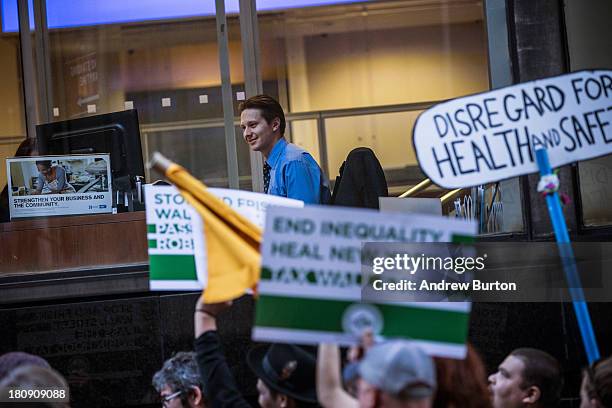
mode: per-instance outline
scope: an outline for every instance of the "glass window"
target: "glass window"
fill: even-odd
[[[99,3],[97,12],[80,15],[62,16],[59,9],[66,5],[61,1],[48,1],[47,8],[50,28],[49,33],[52,106],[56,112],[50,120],[61,120],[134,108],[138,111],[141,128],[141,138],[145,159],[157,150],[184,166],[205,182],[221,186],[228,186],[228,173],[222,109],[221,84],[214,3],[183,11],[187,13],[205,13],[183,17],[169,6],[161,6],[159,1],[142,2],[129,21],[121,21],[121,16],[117,14],[118,2]],[[238,16],[235,9],[233,14],[228,16],[229,52],[231,77],[234,82],[233,97],[236,106],[238,92],[243,91],[243,70]],[[249,160],[239,163],[240,172],[245,178],[250,176]],[[155,180],[161,176],[147,172],[147,180]],[[65,27],[71,23],[73,17],[81,25]]]
[[[569,0],[564,3],[570,66],[572,71],[588,69],[610,69],[612,65],[612,29],[609,24],[612,14],[612,3],[605,0],[597,0],[587,3],[576,0]],[[612,160],[612,155],[578,163],[578,168],[583,225],[588,227],[612,224]]]
[[[26,131],[22,75],[20,58],[20,42],[19,33],[12,30],[6,20],[5,14],[0,13],[0,25],[2,29],[0,36],[0,81],[0,159],[0,189],[5,189],[7,181],[5,158],[14,156],[17,149],[26,136]],[[7,220],[8,202],[8,196],[4,197],[5,191],[2,196],[0,206],[2,213],[0,217],[0,222]],[[17,1],[7,1],[5,6],[17,8]]]
[[[228,170],[214,2],[187,2],[200,9],[182,14],[162,0],[152,0],[134,5],[116,0],[89,2],[89,6],[63,0],[47,0],[48,37],[37,43],[44,36],[37,30],[32,41],[35,74],[50,78],[40,96],[41,122],[68,120],[134,108],[138,111],[143,160],[148,161],[154,151],[158,151],[185,167],[205,183],[218,187],[228,187]],[[0,258],[0,270],[9,273],[31,273],[55,270],[77,270],[122,264],[146,265],[147,260],[143,213],[101,214],[96,220],[86,217],[54,217],[20,220],[0,226],[0,232],[11,244]],[[18,32],[3,32],[0,41],[2,96],[0,103],[0,155],[12,156],[25,135]],[[229,38],[229,65],[235,114],[244,90],[244,79],[238,9],[228,9],[226,30]],[[231,128],[235,139],[241,189],[251,189],[249,149],[242,139],[240,128]],[[277,83],[265,83],[265,91],[278,96]],[[147,181],[161,179],[162,175],[146,170]],[[0,168],[0,183],[6,184],[5,165]],[[106,239],[120,234],[124,240]],[[10,24],[18,27],[17,19]],[[72,228],[64,228],[66,222]]]
[[[328,2],[337,4],[318,7],[298,7],[268,10],[269,1],[259,0],[258,5],[262,74],[265,82],[277,82],[281,104],[288,111],[304,119],[304,112],[310,120],[294,123],[291,129],[292,142],[308,148],[333,181],[338,174],[341,165],[352,148],[364,146],[373,149],[384,168],[391,195],[399,195],[425,178],[418,165],[412,144],[412,127],[417,116],[425,108],[439,101],[489,90],[486,37],[482,1],[419,3],[408,1],[380,1]],[[498,213],[508,221],[495,229],[482,228],[483,233],[522,230],[522,219],[518,205],[519,217],[512,210],[506,214]],[[520,198],[518,183],[505,183],[496,196],[497,201],[503,198]],[[432,186],[420,196],[442,196],[447,192]],[[491,199],[494,191],[494,185],[488,187],[485,196]],[[469,189],[460,193],[460,197],[473,194]],[[448,212],[453,213],[452,204]]]

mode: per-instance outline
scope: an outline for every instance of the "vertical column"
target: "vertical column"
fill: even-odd
[[[29,15],[28,0],[18,0],[18,8],[21,55],[21,62],[23,85],[23,90],[25,102],[25,110],[27,134],[28,138],[36,138],[35,128],[35,124],[39,122],[38,109],[38,105],[36,95],[36,79],[34,71],[34,66],[32,52],[32,46],[29,19]]]
[[[515,82],[524,82],[561,74],[567,72],[566,40],[564,30],[562,2],[555,0],[541,0],[536,2],[529,0],[509,0],[510,28],[514,35],[514,39],[512,60],[514,71]],[[535,174],[527,177],[527,186],[523,192],[529,207],[527,218],[533,237],[543,237],[552,236],[552,227],[548,215],[545,202],[535,190],[540,176]],[[572,165],[563,167],[558,171],[562,190],[572,197],[576,197],[573,180],[574,179]],[[577,221],[575,199],[571,203],[562,208],[569,231],[577,231]]]
[[[47,122],[51,121],[53,105],[53,97],[52,78],[50,58],[49,37],[47,21],[46,0],[34,0],[35,34],[35,42],[37,63],[36,65],[38,89],[40,121]]]
[[[506,6],[506,0],[485,0],[485,18],[488,42],[489,81],[491,89],[495,89],[512,85],[513,79],[511,65]],[[521,231],[525,228],[522,211],[521,178],[517,177],[499,182],[503,203],[503,232]]]
[[[220,70],[221,75],[222,97],[227,160],[228,171],[229,187],[235,189],[239,188],[238,166],[237,159],[237,149],[235,137],[234,116],[232,94],[229,61],[227,25],[224,0],[216,0],[216,23]]]
[[[245,92],[247,98],[255,95],[263,93],[259,54],[259,36],[258,32],[256,4],[255,0],[240,0],[240,24],[244,66]],[[259,192],[263,192],[263,161],[261,153],[250,151],[252,183],[253,191]]]

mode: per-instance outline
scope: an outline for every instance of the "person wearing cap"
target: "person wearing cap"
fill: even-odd
[[[259,394],[258,403],[262,408],[289,408],[318,407],[315,383],[315,370],[316,360],[312,355],[299,347],[287,344],[273,344],[269,346],[258,346],[249,351],[247,358],[248,365],[258,378],[257,389]],[[211,407],[251,407],[240,393],[231,374],[222,349],[216,322],[218,314],[230,306],[231,302],[220,304],[204,304],[200,298],[196,304],[194,316],[196,357]]]
[[[360,408],[431,408],[436,385],[435,369],[433,361],[424,351],[411,342],[399,340],[377,344],[370,348],[359,364],[358,370],[360,377],[358,385],[358,399]]]

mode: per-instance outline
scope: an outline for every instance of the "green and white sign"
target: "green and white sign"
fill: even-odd
[[[205,286],[206,254],[204,243],[204,231],[201,218],[193,208],[187,203],[174,186],[165,186],[145,185],[146,218],[149,259],[150,285],[150,290],[199,290]],[[197,271],[201,272],[199,277]]]
[[[206,287],[207,277],[207,262],[205,238],[202,219],[196,211],[187,203],[174,186],[165,186],[145,185],[145,194],[147,231],[150,268],[150,290],[199,290]],[[270,205],[290,207],[304,207],[303,201],[280,197],[231,189],[209,188],[208,191],[222,200],[239,213],[260,227],[264,228],[266,210]]]
[[[317,344],[321,342],[331,342],[345,345],[354,344],[367,326],[378,336],[389,338],[408,338],[415,341],[432,355],[460,358],[465,357],[470,304],[458,302],[365,304],[361,302],[361,247],[364,242],[452,242],[476,235],[476,224],[468,221],[428,215],[383,213],[361,209],[343,209],[309,206],[297,212],[288,208],[273,207],[268,212],[262,248],[262,270],[253,339],[257,341],[283,342],[302,344]]]

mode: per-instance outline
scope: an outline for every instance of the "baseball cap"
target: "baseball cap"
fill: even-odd
[[[401,391],[406,389],[406,396],[414,398],[421,398],[431,396],[436,388],[435,369],[433,360],[420,348],[415,344],[408,341],[397,340],[377,344],[370,349],[359,365],[359,373],[364,380],[378,389],[393,395],[398,395]]]

